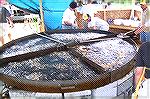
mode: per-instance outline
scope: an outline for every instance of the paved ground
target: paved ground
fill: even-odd
[[[21,37],[35,33],[36,33],[40,32],[39,27],[40,26],[36,23],[25,23],[27,24],[21,23],[15,23],[13,28],[9,28],[8,32],[11,34],[11,40],[16,39]],[[9,42],[10,40],[7,35],[6,37],[5,35],[5,39],[4,37],[5,41],[5,43]],[[1,47],[1,43],[0,45]]]
[[[36,27],[35,23],[29,23],[31,24],[27,23],[29,24],[19,23],[15,23],[14,26],[15,27],[11,29],[12,33],[11,32],[12,36],[12,39],[20,38],[21,37],[35,33],[38,33],[39,32],[39,28]]]

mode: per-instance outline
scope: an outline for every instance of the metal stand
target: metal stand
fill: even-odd
[[[62,99],[65,99],[64,93],[62,93]]]
[[[91,99],[94,99],[94,95],[93,94],[94,90],[95,89],[91,90]]]
[[[8,86],[5,84],[1,85],[4,86],[2,90],[0,92],[0,99],[10,99],[9,90],[9,86]]]

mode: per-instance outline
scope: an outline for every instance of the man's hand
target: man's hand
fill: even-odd
[[[78,27],[77,24],[72,24],[73,27]]]
[[[143,75],[141,75],[145,73],[144,67],[137,67],[135,70],[135,85],[137,86],[140,80],[140,79],[142,80],[146,77]],[[141,77],[142,77],[143,78],[141,78]]]

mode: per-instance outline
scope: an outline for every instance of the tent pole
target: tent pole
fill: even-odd
[[[39,0],[40,5],[39,3],[40,7],[40,17],[41,21],[40,28],[40,32],[45,32],[44,19],[43,11],[42,6],[42,0]]]

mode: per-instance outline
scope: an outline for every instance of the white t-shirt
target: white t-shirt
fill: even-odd
[[[107,31],[109,30],[109,24],[105,21],[97,17],[93,17],[89,23],[88,22],[88,26],[89,28],[94,26],[95,27],[96,25],[97,28],[96,29]]]
[[[64,24],[64,21],[68,21],[70,23],[74,24],[76,17],[74,11],[73,11],[68,8],[64,11],[62,21],[62,24]]]

